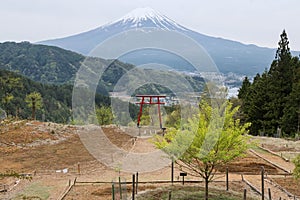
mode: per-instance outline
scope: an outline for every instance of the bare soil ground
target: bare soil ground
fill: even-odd
[[[290,177],[276,177],[272,179],[274,181],[283,188],[290,192],[291,193],[295,195],[300,197],[300,180],[295,180],[294,178]]]
[[[10,178],[0,179],[0,192],[4,185],[9,188],[9,192],[0,193],[0,199],[16,199],[29,198],[36,196],[36,199],[58,199],[68,186],[69,180],[73,182],[76,177],[78,182],[98,181],[111,182],[112,180],[116,181],[118,176],[124,177],[127,180],[131,180],[132,173],[120,172],[116,169],[109,168],[95,160],[86,149],[82,143],[76,132],[84,127],[30,121],[20,121],[1,126],[0,137],[0,173],[12,170],[21,173],[30,173],[33,177],[32,181]],[[250,152],[245,157],[235,160],[227,166],[230,172],[230,180],[235,181],[241,181],[241,174],[247,174],[250,181],[252,180],[253,184],[259,184],[259,181],[253,181],[258,179],[261,167],[263,166],[268,174],[274,175],[273,180],[291,193],[299,195],[299,182],[293,181],[289,176],[285,176],[288,178],[276,177],[277,174],[282,174],[285,172],[280,169]],[[146,153],[155,151],[153,144],[149,143],[149,138],[136,138],[114,126],[101,127],[105,134],[113,144],[127,151],[138,153]],[[111,184],[106,184],[76,184],[67,195],[65,199],[111,199]],[[299,143],[290,141],[286,146],[286,141],[279,139],[277,140],[265,138],[257,138],[264,147],[276,152],[288,151],[299,152]],[[139,181],[166,180],[170,180],[170,165],[157,171],[140,174]],[[274,161],[279,165],[284,166],[284,160],[279,158],[275,159],[273,156],[266,152],[258,152],[261,156]],[[240,192],[247,186],[241,182],[236,183],[232,181],[232,190]],[[153,189],[164,185],[146,184],[140,186],[140,190]],[[175,180],[180,180],[179,174],[180,169],[177,167],[175,171]],[[212,183],[217,187],[224,187],[224,183]],[[186,180],[195,180],[194,178],[187,176]],[[218,180],[225,180],[222,174]],[[225,167],[219,169],[223,174]],[[63,170],[67,170],[67,173],[63,173]]]
[[[81,143],[78,136],[74,132],[77,128],[70,126],[65,126],[62,130],[52,127],[52,125],[42,124],[34,122],[35,123],[27,123],[21,127],[12,129],[7,132],[0,134],[1,141],[5,140],[10,146],[1,145],[0,171],[4,172],[8,170],[13,170],[22,173],[31,173],[36,170],[38,172],[66,168],[73,168],[79,161],[84,162],[92,161],[93,159]],[[54,128],[56,133],[51,132]]]
[[[204,192],[203,188],[203,184],[186,184],[183,186],[179,183],[177,183],[172,186],[168,183],[169,184],[163,184],[144,184],[139,186],[139,190],[144,192],[140,192],[136,197],[136,199],[145,199],[145,196],[147,196],[147,199],[153,199],[158,200],[162,199],[162,196],[168,194],[168,191],[171,190],[176,191],[181,190],[196,191],[200,191]],[[74,187],[65,199],[69,200],[76,199],[103,200],[111,199],[112,189],[110,185],[106,185],[99,185],[85,186],[83,185]],[[220,190],[220,186],[225,189],[225,185],[213,183],[210,185],[211,193],[220,193],[225,194],[236,197],[238,199],[242,199],[243,193],[244,188],[248,189],[248,193],[247,195],[249,200],[258,199],[255,193],[251,192],[250,188],[242,182],[235,182],[230,185],[231,189],[228,193],[224,190]],[[127,187],[127,197],[130,197],[131,189]],[[119,199],[119,194],[117,194],[115,199]],[[148,197],[151,196],[151,198]]]
[[[256,175],[261,173],[261,167],[264,167],[265,171],[269,174],[278,174],[283,173],[285,172],[279,169],[274,166],[270,165],[271,164],[267,162],[254,155],[253,153],[249,152],[244,157],[236,159],[237,160],[233,161],[226,166],[223,167],[218,170],[225,173],[226,168],[224,167],[228,167],[229,172],[232,173],[247,174],[251,174]]]

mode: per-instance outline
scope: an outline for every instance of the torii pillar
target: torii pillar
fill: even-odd
[[[163,129],[162,126],[162,120],[161,116],[160,105],[166,104],[164,103],[166,102],[161,102],[161,99],[167,97],[164,95],[136,95],[136,97],[140,97],[142,101],[135,104],[140,104],[140,110],[139,112],[137,125],[139,128],[140,122],[140,121],[142,114],[143,105],[145,104],[154,105],[152,104],[157,104],[158,106],[158,111],[160,126],[161,129]],[[145,101],[145,99],[147,99],[150,101]],[[156,99],[157,101],[153,101],[154,98],[154,100]]]

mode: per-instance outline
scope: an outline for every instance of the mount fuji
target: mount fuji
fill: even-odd
[[[150,8],[137,8],[120,19],[111,22],[93,30],[63,38],[49,40],[38,42],[41,44],[56,46],[86,55],[99,44],[112,36],[129,30],[141,28],[156,28],[162,30],[176,31],[191,38],[202,46],[207,51],[218,67],[221,72],[226,73],[232,72],[234,73],[246,75],[253,75],[260,72],[269,67],[275,56],[275,49],[260,47],[252,44],[248,45],[238,42],[221,38],[211,37],[189,29],[179,24],[156,11]],[[146,62],[151,62],[151,59],[162,60],[162,63],[172,66],[182,71],[191,71],[190,66],[173,56],[159,52],[153,52],[150,50],[137,55],[135,55],[128,58],[120,59],[123,61],[138,65],[142,64]],[[151,56],[144,56],[146,55],[153,55]]]

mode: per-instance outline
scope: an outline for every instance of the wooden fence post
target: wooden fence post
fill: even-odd
[[[174,162],[172,159],[171,168],[171,182],[173,186],[174,180]]]
[[[244,188],[244,193],[243,200],[246,200],[247,196],[246,198],[247,194],[247,190],[245,189]]]
[[[133,174],[132,177],[132,200],[135,200],[135,174]]]
[[[228,171],[228,167],[226,167],[226,191],[230,190],[229,189],[229,182]]]
[[[138,177],[139,173],[137,171],[136,176],[136,195],[138,192],[138,182],[139,178],[138,180],[139,175]]]
[[[77,167],[78,171],[79,176],[81,172],[80,171],[80,163],[78,163],[78,169]]]
[[[77,179],[77,177],[76,176],[73,183],[75,186]]]
[[[119,175],[119,190],[120,196],[120,200],[122,200],[122,188],[121,181],[121,177]]]
[[[114,183],[112,183],[112,200],[115,200],[115,190]]]
[[[262,200],[264,200],[264,168],[262,165],[261,170],[261,190]]]
[[[168,195],[168,200],[171,200],[171,196],[172,192],[173,191],[169,190]]]

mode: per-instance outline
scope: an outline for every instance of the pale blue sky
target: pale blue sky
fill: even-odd
[[[299,20],[300,12],[300,0],[192,0],[83,0],[0,0],[0,42],[9,41],[29,41],[33,42],[67,36],[96,28],[108,22],[116,20],[134,9],[140,7],[150,7],[169,17],[178,23],[188,28],[207,35],[231,39],[245,43],[276,48],[279,36],[283,29],[287,30],[291,48],[294,50],[300,50],[300,24]]]

